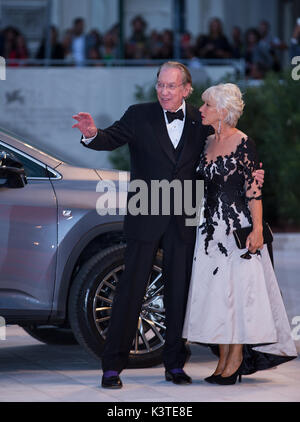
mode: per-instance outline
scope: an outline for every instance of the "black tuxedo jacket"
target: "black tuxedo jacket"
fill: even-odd
[[[199,162],[199,158],[204,146],[204,142],[207,137],[209,128],[202,125],[200,112],[194,107],[186,103],[186,115],[184,127],[180,142],[175,150],[168,134],[163,111],[158,101],[154,103],[147,103],[130,106],[121,119],[105,130],[99,130],[96,138],[87,145],[82,144],[88,148],[99,150],[113,150],[127,143],[129,145],[131,164],[131,181],[136,179],[143,180],[148,186],[148,203],[149,215],[131,215],[127,212],[124,223],[124,232],[127,237],[148,241],[157,240],[164,232],[170,220],[170,215],[162,215],[162,207],[160,205],[158,215],[150,215],[151,207],[151,180],[160,181],[164,179],[171,183],[175,178],[183,182],[191,179],[192,188],[193,206],[195,206],[195,183],[197,178],[196,169]],[[184,213],[184,205],[182,215],[176,215],[177,224],[182,237],[185,242],[195,242],[196,226],[186,226],[185,219],[194,217]],[[137,192],[128,192],[127,203],[130,199]],[[174,209],[171,205],[171,216]],[[184,196],[184,188],[182,191]]]

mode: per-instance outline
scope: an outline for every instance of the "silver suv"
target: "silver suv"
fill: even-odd
[[[115,289],[124,267],[123,215],[99,215],[96,210],[96,203],[102,193],[96,191],[97,184],[102,180],[113,182],[118,190],[119,172],[114,170],[101,170],[75,167],[36,148],[4,130],[0,130],[0,314],[8,324],[19,324],[32,336],[45,343],[62,344],[80,342],[95,358],[100,359],[110,316]],[[160,363],[165,333],[165,318],[163,300],[163,283],[161,271],[163,251],[159,250],[154,262],[130,355],[129,367],[147,367]]]

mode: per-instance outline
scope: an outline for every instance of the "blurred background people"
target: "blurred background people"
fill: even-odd
[[[244,53],[244,44],[242,38],[242,32],[240,27],[236,26],[235,25],[232,29],[231,34],[231,47],[232,57],[235,58],[239,59],[243,57]]]
[[[132,19],[131,23],[132,29],[132,33],[126,43],[125,50],[125,57],[129,59],[140,59],[148,57],[148,39],[145,32],[147,25],[146,21],[139,14]]]
[[[72,46],[71,44],[72,55],[76,66],[81,66],[84,64],[85,60],[87,57],[87,41],[84,32],[84,19],[79,17],[75,19],[74,19],[73,23],[72,36]]]
[[[100,48],[102,44],[102,37],[99,31],[95,28],[90,30],[90,31],[86,36],[86,58],[90,60],[97,60],[101,59]]]
[[[246,77],[256,79],[262,79],[267,71],[271,70],[273,66],[273,58],[267,45],[263,43],[259,43],[260,39],[260,34],[256,28],[251,28],[247,30],[245,38],[246,42],[245,49],[246,71]]]
[[[152,59],[160,59],[161,55],[162,41],[162,37],[160,33],[156,30],[152,30],[150,34],[148,42],[149,54]]]
[[[290,48],[289,53],[290,51],[290,57],[292,58],[296,56],[300,56],[300,18],[298,18],[297,22],[294,28],[292,37],[290,43]]]
[[[169,27],[162,30],[152,29],[149,35],[146,31],[148,24],[142,15],[136,15],[131,22],[131,33],[124,43],[124,56],[120,54],[120,26],[118,22],[105,32],[101,33],[96,27],[85,33],[85,22],[82,17],[78,17],[74,20],[71,28],[65,30],[60,41],[57,28],[53,25],[51,26],[50,47],[50,59],[57,60],[64,60],[64,65],[73,65],[80,66],[84,65],[86,60],[101,60],[105,62],[100,64],[108,64],[108,61],[121,58],[141,60],[145,59],[164,60],[174,59],[174,33]],[[225,36],[221,19],[216,17],[210,20],[207,34],[192,35],[187,29],[179,34],[180,43],[179,47],[181,60],[189,60],[189,65],[198,68],[204,67],[200,59],[246,59],[246,78],[262,79],[268,71],[277,71],[281,70],[284,58],[282,53],[288,48],[287,44],[271,34],[270,23],[266,20],[262,20],[254,27],[248,28],[244,34],[241,28],[236,25],[232,27],[229,39]],[[7,65],[14,66],[25,63],[12,62],[15,59],[25,59],[30,57],[25,37],[18,28],[9,25],[0,34],[0,55],[12,61]],[[300,20],[295,26],[289,47],[290,56],[300,55],[299,46]],[[45,34],[33,56],[38,59],[46,59],[46,36]],[[131,62],[126,62],[127,67]]]
[[[4,36],[2,31],[0,31],[0,56],[2,56],[3,58],[4,54]]]
[[[189,58],[192,46],[192,38],[191,34],[187,31],[186,31],[181,35],[180,42],[181,57],[184,59],[185,59]]]
[[[161,40],[162,38],[162,45],[160,51],[160,58],[163,59],[172,58],[173,56],[173,31],[166,29],[162,32]]]
[[[221,20],[218,18],[214,18],[210,21],[209,28],[209,35],[200,35],[197,40],[196,51],[198,57],[207,58],[228,58],[232,57],[231,48],[226,36],[223,34],[223,30]]]
[[[267,20],[263,20],[259,23],[258,30],[260,36],[259,45],[264,49],[268,50],[273,59],[272,70],[275,71],[280,71],[281,67],[280,62],[280,52],[287,49],[287,45],[283,42],[276,36],[275,37],[271,35],[270,24]]]
[[[100,53],[102,58],[106,60],[116,59],[118,56],[118,52],[117,41],[115,36],[113,32],[109,31],[104,35],[102,44],[100,47]]]
[[[54,60],[61,60],[65,57],[63,45],[58,40],[58,32],[56,27],[55,26],[51,26],[50,45],[50,58]],[[45,35],[40,45],[36,54],[36,58],[38,59],[42,59],[46,58],[46,44],[47,36]]]
[[[9,26],[4,29],[3,34],[3,57],[12,61],[8,62],[8,66],[18,66],[22,64],[12,60],[17,59],[25,59],[29,58],[29,54],[25,38],[18,29],[11,26]]]

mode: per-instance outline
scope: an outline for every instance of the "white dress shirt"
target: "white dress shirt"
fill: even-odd
[[[181,106],[176,110],[176,112],[182,108],[184,116],[183,120],[176,119],[169,123],[166,114],[167,110],[164,110],[164,116],[168,134],[173,145],[175,149],[176,148],[181,138],[184,126],[185,121],[186,109],[186,104],[184,100]],[[97,135],[91,138],[85,138],[83,134],[82,142],[83,141],[87,146]]]
[[[184,126],[185,121],[186,109],[186,104],[184,100],[181,106],[176,110],[176,112],[181,109],[182,109],[184,116],[183,120],[176,119],[169,123],[166,114],[167,110],[164,110],[164,115],[168,133],[174,147],[175,148],[176,148],[181,138]]]

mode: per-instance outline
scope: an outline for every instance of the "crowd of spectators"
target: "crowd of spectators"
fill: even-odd
[[[119,59],[121,51],[125,59],[169,59],[174,57],[173,31],[166,29],[160,32],[156,30],[147,33],[147,23],[142,16],[137,16],[131,21],[132,33],[125,41],[122,50],[120,45],[120,28],[118,23],[103,35],[95,28],[86,34],[84,18],[76,18],[73,23],[73,27],[64,32],[60,40],[57,28],[52,25],[50,33],[50,58],[56,60],[62,60],[61,64],[70,65],[84,65],[86,60],[98,59],[104,62],[96,63],[87,62],[91,65],[102,65],[111,59]],[[250,78],[259,79],[263,78],[266,72],[270,70],[277,71],[281,69],[280,52],[289,48],[291,56],[300,49],[300,26],[296,25],[290,47],[276,37],[272,37],[269,22],[262,20],[257,27],[249,28],[243,33],[240,27],[233,26],[229,40],[224,34],[221,19],[213,18],[209,23],[208,34],[201,34],[194,38],[188,31],[180,35],[180,55],[182,59],[191,60],[201,63],[199,59],[235,59],[244,58],[246,63],[246,76]],[[14,59],[25,59],[30,58],[43,59],[47,56],[46,39],[46,33],[36,52],[30,55],[27,47],[25,38],[19,30],[11,26],[5,28],[0,34],[0,55],[10,60],[8,65],[15,66],[21,65]]]

